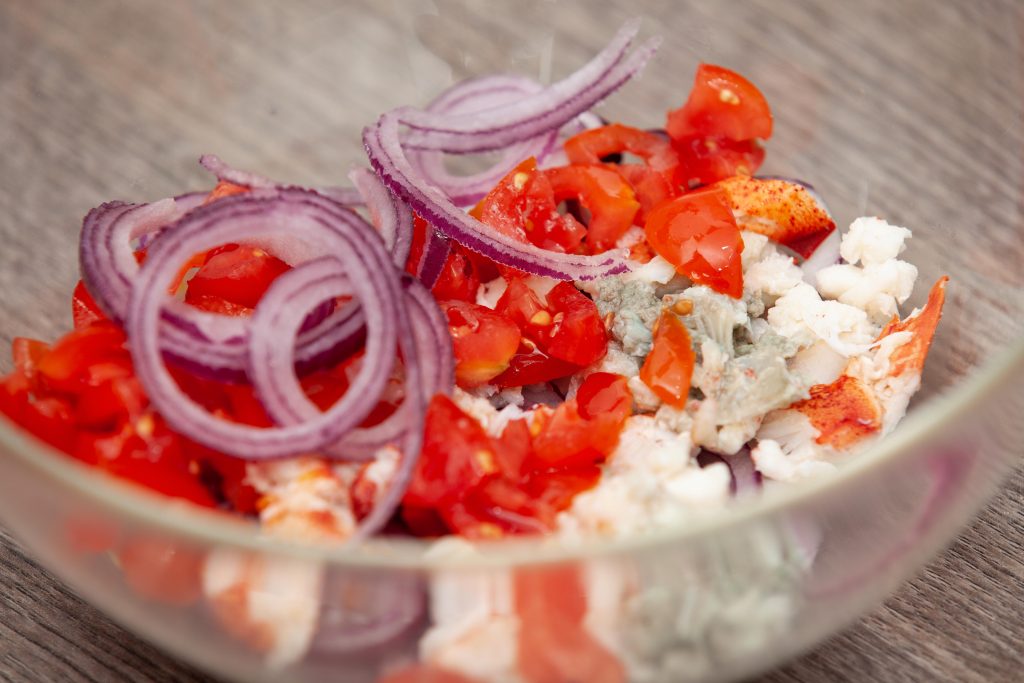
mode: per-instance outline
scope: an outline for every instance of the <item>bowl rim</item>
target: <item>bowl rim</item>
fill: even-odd
[[[199,544],[274,555],[356,569],[431,570],[513,567],[592,560],[651,550],[725,532],[746,523],[776,515],[844,489],[856,490],[856,484],[955,422],[965,419],[972,408],[1024,373],[1024,340],[1005,348],[959,384],[916,407],[895,430],[834,472],[799,484],[771,488],[758,498],[735,502],[708,514],[703,514],[632,536],[567,539],[562,537],[514,538],[466,544],[456,552],[427,552],[439,542],[459,536],[424,539],[388,537],[357,544],[296,541],[265,533],[251,520],[173,500],[80,463],[24,432],[5,416],[0,419],[0,446],[43,476],[71,490],[114,516]],[[7,524],[17,536],[16,524]]]

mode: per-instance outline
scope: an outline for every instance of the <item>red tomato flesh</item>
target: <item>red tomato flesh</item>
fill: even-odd
[[[719,188],[707,188],[688,193],[655,209],[648,218],[645,230],[647,240],[657,253],[675,266],[678,271],[698,284],[704,284],[718,292],[737,298],[742,296],[743,286],[741,257],[743,242],[725,192]]]

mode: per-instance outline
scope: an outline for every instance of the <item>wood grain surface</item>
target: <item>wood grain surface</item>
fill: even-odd
[[[975,267],[961,276],[993,279],[971,306],[964,306],[942,334],[929,386],[942,392],[1001,342],[1021,335],[1023,270],[998,269],[999,256],[1010,249],[1021,258],[1022,77],[1020,71],[1024,11],[1017,0],[954,3],[906,2],[729,2],[729,21],[700,30],[725,3],[650,1],[637,10],[588,2],[587,11],[541,0],[520,2],[526,15],[548,19],[554,31],[540,36],[489,16],[486,3],[467,0],[262,3],[9,0],[0,5],[0,252],[0,333],[5,345],[16,334],[52,338],[67,328],[66,301],[78,273],[73,242],[77,222],[89,207],[109,198],[156,199],[206,182],[192,161],[202,152],[216,151],[234,164],[298,182],[337,183],[345,164],[359,157],[358,124],[403,101],[422,101],[447,80],[510,65],[545,77],[556,32],[555,76],[586,58],[620,20],[635,11],[660,17],[645,29],[666,36],[667,62],[688,70],[702,57],[746,65],[753,48],[752,75],[778,105],[778,169],[822,181],[838,213],[853,215],[869,209],[900,218],[930,204],[936,221],[1007,224],[1003,232],[951,234],[951,243],[914,246],[925,278],[939,274],[942,250],[954,250]],[[1019,470],[957,541],[881,607],[804,656],[760,679],[765,682],[864,681],[1009,681],[1024,680],[1024,514],[1024,470]],[[0,680],[22,682],[211,681],[121,629],[57,581],[0,529]],[[376,62],[398,32],[413,32],[438,57],[434,64],[411,62],[398,43],[389,63]],[[665,110],[679,94],[647,95],[610,104],[625,121]],[[978,150],[947,165],[920,169],[915,160],[942,145],[945,132],[954,130],[958,147]],[[823,127],[818,109],[832,78],[848,78],[854,91]],[[837,158],[816,142],[827,136],[855,136],[858,150]],[[878,119],[918,134],[891,145],[891,131],[857,122],[875,108]],[[855,91],[865,69],[894,74],[875,93]],[[892,31],[889,36],[857,31],[865,14]],[[990,321],[982,339],[959,332],[980,320]],[[451,21],[465,24],[457,40],[439,39]],[[951,200],[950,187],[969,187],[972,202]],[[938,128],[912,125],[923,110],[935,116]],[[510,58],[496,47],[504,40],[524,46]],[[666,78],[672,71],[660,65],[648,78]],[[397,84],[389,90],[378,87],[381,73]]]

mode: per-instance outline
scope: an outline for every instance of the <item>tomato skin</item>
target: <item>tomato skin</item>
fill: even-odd
[[[510,360],[509,367],[502,373],[491,380],[491,384],[501,388],[523,386],[546,382],[572,375],[581,370],[582,366],[552,357],[537,349],[516,353]]]
[[[772,115],[764,95],[747,79],[735,72],[720,66],[703,63],[697,69],[693,88],[686,103],[680,108],[670,112],[668,116],[667,132],[675,140],[697,136],[710,136],[723,137],[735,141],[770,138],[772,133]]]
[[[533,441],[534,449],[531,457],[534,469],[585,467],[601,462],[611,454],[617,444],[622,424],[614,415],[603,415],[587,420],[580,415],[577,402],[573,399],[564,402],[552,410],[538,410],[534,418],[540,426],[539,432]]]
[[[537,500],[557,512],[567,509],[576,495],[592,488],[599,483],[602,472],[598,465],[586,465],[571,468],[553,469],[531,473],[524,482],[523,486],[525,491]]]
[[[450,252],[439,277],[431,291],[437,300],[459,300],[469,302],[475,302],[477,293],[481,283],[481,279],[474,261],[470,256],[467,250],[457,243],[452,242]]]
[[[603,358],[607,350],[607,331],[595,303],[578,290],[571,282],[559,282],[547,295],[548,308],[553,312],[551,327],[542,338],[537,340],[540,347],[551,356],[581,366],[587,366]]]
[[[657,253],[675,266],[678,271],[698,284],[704,284],[719,292],[735,298],[742,296],[743,286],[741,256],[743,244],[740,232],[728,203],[728,198],[720,188],[707,188],[691,192],[660,206],[649,215],[645,230],[647,240]]]
[[[619,124],[611,124],[582,132],[567,140],[564,147],[568,158],[572,164],[600,164],[605,157],[613,154],[628,152],[643,158],[645,164],[608,164],[608,168],[617,172],[632,188],[640,206],[636,216],[636,222],[642,225],[645,216],[659,203],[678,195],[679,156],[668,138],[653,132],[646,131]]]
[[[684,406],[688,397],[692,375],[695,363],[695,356],[689,334],[681,321],[672,313],[666,310],[659,319],[652,348],[640,371],[640,379],[663,401],[678,408]]]
[[[57,342],[46,356],[40,359],[37,366],[40,375],[49,387],[62,392],[73,393],[80,389],[87,372],[92,365],[106,360],[126,357],[125,336],[122,330],[112,323],[101,322],[73,331]]]
[[[439,303],[447,318],[452,337],[456,362],[455,374],[458,384],[463,387],[472,387],[485,383],[504,372],[508,368],[511,359],[519,347],[521,336],[520,330],[512,320],[485,307],[465,302],[452,300]]]
[[[72,298],[72,310],[73,324],[76,329],[86,327],[97,321],[105,319],[105,316],[91,295],[86,288],[83,281],[79,280],[74,290]]]
[[[541,248],[559,252],[576,253],[587,233],[586,228],[573,217],[559,213],[550,179],[543,173],[537,171],[536,160],[531,157],[520,164],[508,174],[470,211],[471,215],[495,230],[523,242],[529,242]]]
[[[542,172],[550,182],[555,202],[576,199],[591,212],[591,217],[586,230],[587,250],[593,254],[614,248],[617,241],[630,227],[640,206],[629,184],[616,172],[599,165],[574,165],[547,169]]]
[[[210,251],[196,273],[189,281],[184,300],[190,304],[202,297],[221,299],[229,303],[252,309],[277,277],[291,268],[287,263],[259,248],[230,244]]]
[[[568,681],[587,681],[591,683],[625,683],[626,677],[622,663],[590,634],[583,623],[587,605],[586,593],[578,568],[565,566],[518,570],[514,573],[513,584],[514,605],[521,622],[517,640],[517,657],[519,670],[525,680],[531,683],[564,683]]]
[[[489,437],[480,424],[462,411],[450,398],[440,394],[432,399],[427,412],[424,442],[412,480],[403,499],[403,504],[414,507],[435,508],[458,500],[467,491],[497,472],[497,466]]]
[[[680,139],[675,142],[680,158],[677,180],[681,187],[691,189],[736,176],[752,176],[758,169],[765,159],[765,150],[762,144],[757,140],[732,141],[725,138],[699,137]]]
[[[203,559],[201,554],[181,547],[171,541],[149,537],[138,537],[124,542],[117,554],[126,583],[136,594],[153,601],[176,606],[186,606],[194,603],[201,597],[201,575]]]
[[[595,419],[602,415],[612,415],[623,422],[632,412],[633,397],[625,377],[613,373],[603,372],[596,372],[587,376],[578,389],[575,397],[578,404],[581,417],[585,419]]]

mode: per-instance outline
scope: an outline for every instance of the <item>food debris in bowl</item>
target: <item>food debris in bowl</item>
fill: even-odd
[[[917,279],[917,268],[899,258],[911,231],[875,217],[860,217],[841,233],[821,197],[805,181],[757,175],[774,125],[768,103],[756,86],[723,66],[700,64],[688,99],[656,131],[603,121],[590,110],[643,68],[656,43],[630,49],[638,27],[631,22],[585,67],[550,87],[516,76],[486,76],[455,84],[423,109],[404,107],[384,113],[362,133],[369,163],[350,172],[351,188],[300,188],[230,167],[212,155],[200,161],[217,179],[212,188],[144,204],[108,201],[84,217],[80,243],[81,279],[72,296],[74,330],[52,344],[21,338],[13,342],[14,371],[1,382],[0,410],[22,428],[73,458],[167,496],[258,521],[267,532],[287,538],[354,543],[376,534],[475,540],[520,535],[580,538],[637,534],[718,510],[732,500],[829,472],[896,427],[916,389],[944,301],[946,277],[934,284],[924,307],[899,317]],[[228,632],[282,666],[315,648],[323,577],[303,566],[254,569],[227,552],[154,569],[149,548],[123,547],[112,537],[89,548],[116,553],[127,584],[145,598],[172,604],[207,603]],[[582,578],[568,571],[554,584],[522,575],[503,588],[514,622],[499,621],[522,681],[562,680],[564,662],[536,654],[552,642],[562,643],[612,680],[626,680],[624,665],[583,623],[587,605],[561,599]],[[390,642],[423,619],[425,596],[413,583],[379,597],[393,618],[349,630],[354,649]],[[447,653],[433,680],[460,681],[476,674],[451,648],[462,635],[438,616],[419,642],[421,653]],[[288,585],[301,609],[283,622],[272,604],[252,605],[260,581]],[[491,167],[468,176],[450,173],[445,156],[500,153]],[[399,672],[390,681],[414,680],[426,670]]]

